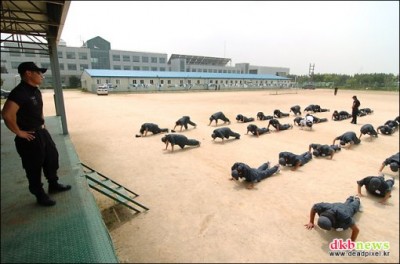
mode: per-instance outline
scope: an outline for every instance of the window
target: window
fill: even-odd
[[[139,71],[140,69],[140,67],[138,66],[133,66],[133,70]]]
[[[40,57],[43,58],[49,58],[49,55],[47,54],[40,54]]]
[[[140,84],[144,84],[144,80],[140,80]]]
[[[167,84],[171,84],[171,80],[167,80]]]
[[[88,69],[88,67],[89,69],[88,64],[80,64],[80,71],[84,71],[84,69]]]
[[[166,59],[164,58],[159,58],[159,63],[166,63]]]
[[[143,71],[148,71],[149,69],[149,67],[145,66],[143,67],[142,68]]]
[[[124,66],[124,70],[131,70],[131,66]]]
[[[159,58],[155,57],[151,57],[151,63],[157,63],[157,59]]]
[[[114,65],[113,68],[115,70],[121,70],[121,66],[119,65]]]
[[[151,71],[157,71],[157,67],[151,67]]]
[[[113,61],[120,61],[120,55],[113,55]]]
[[[124,55],[123,56],[123,61],[126,62],[130,62],[130,56]]]
[[[180,80],[180,85],[183,85],[183,80]]]
[[[152,80],[150,80],[150,84],[154,84],[154,81]]]
[[[195,70],[193,67],[192,72],[196,72],[196,68]]]
[[[161,67],[160,66],[159,71],[165,71],[165,67]]]
[[[160,80],[160,84],[164,84],[164,80]]]
[[[191,80],[186,81],[189,83],[187,84],[191,84]]]
[[[136,84],[137,82],[137,80],[132,80],[132,84]]]
[[[59,69],[62,70],[64,70],[64,64],[62,63],[59,64]]]
[[[79,57],[79,59],[83,60],[87,60],[88,58],[87,54],[85,53],[80,52],[78,55]]]
[[[135,62],[140,62],[140,57],[138,56],[132,56],[132,61]]]
[[[63,53],[59,51],[58,54],[58,58],[63,58]]]
[[[147,63],[149,62],[149,58],[145,56],[142,57],[142,62]]]
[[[200,80],[197,80],[197,84],[200,84]]]
[[[76,59],[75,53],[73,52],[67,52],[66,55],[67,59]]]
[[[120,80],[118,78],[116,81],[116,84],[120,84]]]
[[[91,58],[91,62],[94,63],[98,63],[99,62],[98,58]]]
[[[76,64],[69,64],[67,65],[68,69],[68,70],[72,70],[76,71],[77,69],[77,68]]]
[[[101,80],[97,79],[96,82],[98,84],[102,83],[101,82]]]

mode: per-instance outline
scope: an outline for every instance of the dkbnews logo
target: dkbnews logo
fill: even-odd
[[[390,248],[390,243],[386,241],[378,241],[362,242],[360,241],[354,242],[349,239],[345,240],[341,239],[334,239],[329,245],[329,250],[332,251],[353,250],[375,251],[380,250],[389,250]]]

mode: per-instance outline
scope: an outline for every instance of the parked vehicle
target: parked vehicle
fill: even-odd
[[[99,87],[98,85],[97,91],[97,95],[108,95],[108,89],[107,85],[100,85]]]
[[[10,91],[2,89],[1,90],[1,99],[7,99],[10,93]]]

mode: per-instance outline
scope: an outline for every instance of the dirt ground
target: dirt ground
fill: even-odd
[[[234,162],[243,162],[255,168],[268,161],[276,165],[280,151],[289,151],[299,155],[308,150],[309,143],[332,144],[335,137],[352,130],[358,135],[362,125],[369,123],[376,128],[399,115],[399,92],[353,91],[339,90],[336,97],[331,89],[312,90],[272,91],[249,91],[227,92],[223,91],[137,94],[112,94],[103,96],[75,91],[65,91],[64,96],[69,133],[81,161],[140,195],[135,200],[150,208],[147,212],[130,216],[109,198],[94,194],[104,214],[108,213],[107,224],[119,258],[121,262],[185,263],[204,262],[246,263],[255,262],[312,262],[316,263],[351,262],[396,263],[399,259],[399,172],[394,173],[387,166],[383,171],[385,175],[394,177],[396,182],[388,205],[380,205],[377,198],[367,194],[364,186],[362,192],[367,195],[362,198],[363,211],[354,216],[360,231],[357,242],[374,242],[385,241],[390,243],[389,256],[379,256],[357,257],[334,257],[329,255],[328,244],[335,238],[349,239],[351,230],[326,232],[318,227],[310,231],[305,228],[312,205],[319,202],[344,202],[348,196],[356,194],[357,186],[356,181],[368,176],[378,175],[378,170],[383,160],[399,151],[399,131],[390,136],[381,135],[377,138],[362,136],[360,144],[350,149],[343,149],[330,160],[325,158],[314,158],[307,164],[295,171],[285,168],[279,173],[259,183],[250,191],[243,182],[230,181],[230,169]],[[295,126],[290,130],[262,135],[258,138],[246,133],[248,123],[238,123],[235,119],[237,113],[256,118],[257,111],[271,116],[275,108],[289,114],[290,107],[297,104],[303,109],[310,104],[318,104],[331,111],[314,115],[328,118],[329,122],[314,125],[312,131]],[[161,142],[161,134],[140,138],[135,137],[142,123],[149,122],[155,123],[164,128],[172,129],[178,119],[187,114],[198,127],[176,132],[202,142],[200,147],[175,148],[174,153]],[[208,126],[210,115],[221,110],[231,120],[230,129],[241,134],[240,140],[231,139],[222,143],[220,139],[212,141],[211,135],[216,123]],[[373,114],[358,118],[358,125],[350,124],[350,119],[336,122],[331,120],[332,110],[345,110],[351,113],[352,95],[357,95],[363,108],[368,107],[374,110]],[[44,91],[45,115],[54,115],[53,91]],[[289,117],[280,119],[281,123],[293,123],[294,116],[291,112]],[[253,121],[259,127],[267,127],[268,121]]]

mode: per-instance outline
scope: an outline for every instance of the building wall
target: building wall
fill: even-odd
[[[111,43],[99,37],[96,37],[84,43],[82,47],[68,47],[65,42],[61,41],[58,46],[58,58],[60,66],[60,76],[63,87],[70,87],[70,78],[74,77],[82,80],[81,75],[85,69],[100,69],[123,70],[148,71],[164,71],[218,73],[249,73],[251,70],[257,74],[270,74],[282,76],[287,76],[289,73],[289,68],[268,67],[258,66],[252,66],[248,63],[240,63],[233,66],[203,65],[188,65],[184,59],[180,59],[172,60],[171,66],[168,63],[168,55],[164,53],[143,52],[133,51],[111,50]],[[27,61],[33,61],[40,67],[48,68],[42,87],[52,87],[52,78],[49,55],[18,53],[10,53],[2,49],[1,56],[1,66],[5,68],[9,73],[0,73],[4,83],[2,88],[10,90],[19,82],[19,76],[17,72],[18,65],[22,62]],[[117,85],[117,81],[110,78],[103,78],[102,82]],[[13,46],[18,49],[17,44],[13,43],[7,43],[7,46]],[[24,44],[24,47],[35,46],[34,44]]]

